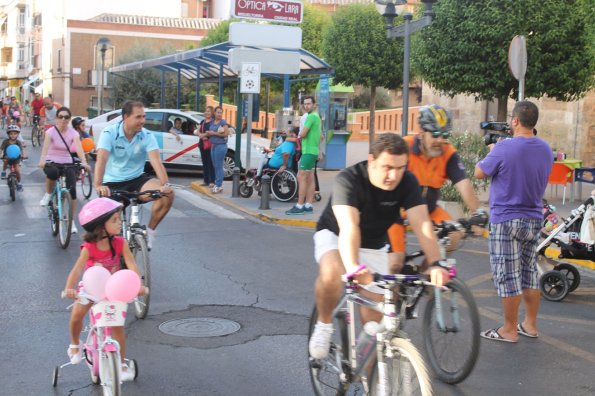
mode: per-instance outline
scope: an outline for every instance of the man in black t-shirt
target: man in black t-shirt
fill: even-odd
[[[403,208],[425,254],[427,263],[436,263],[441,259],[438,242],[434,234],[427,207],[423,202],[419,185],[414,175],[407,170],[408,146],[399,135],[388,133],[379,136],[371,146],[368,160],[345,169],[336,178],[331,199],[320,217],[314,237],[316,260],[319,264],[319,275],[315,285],[315,289],[318,318],[309,346],[310,354],[313,358],[322,359],[328,354],[332,332],[332,312],[339,300],[342,289],[341,274],[355,272],[361,262],[366,265],[369,270],[360,271],[355,279],[364,286],[373,280],[370,272],[399,273],[402,267],[404,254],[388,253],[382,251],[388,244],[387,230],[399,216],[399,210]],[[432,266],[428,271],[434,284],[441,285],[449,281],[448,272],[439,266]],[[365,309],[361,311],[363,321],[380,320],[381,314]],[[361,289],[362,294],[372,296],[370,292]]]

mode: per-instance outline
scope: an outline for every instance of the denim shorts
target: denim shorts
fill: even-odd
[[[537,262],[537,250],[542,222],[536,219],[514,219],[495,224],[490,222],[489,229],[489,245],[490,261],[493,277],[493,281],[499,297],[510,297],[522,294],[523,289],[539,289]]]

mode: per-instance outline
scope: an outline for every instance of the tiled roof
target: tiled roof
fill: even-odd
[[[220,19],[200,18],[180,18],[158,17],[132,15],[110,14],[105,13],[90,19],[90,21],[98,22],[133,25],[154,26],[165,27],[210,30],[216,27],[221,21]]]

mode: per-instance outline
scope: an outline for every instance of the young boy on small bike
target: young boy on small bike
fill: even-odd
[[[0,158],[3,158],[3,167],[1,175],[2,180],[7,178],[6,171],[7,167],[14,164],[17,177],[17,191],[23,191],[23,187],[21,182],[20,165],[21,159],[25,157],[24,148],[22,143],[18,139],[20,132],[20,128],[15,125],[10,125],[7,129],[8,138],[4,140],[0,146]],[[17,158],[10,158],[6,151],[10,145],[15,145],[19,147],[20,151],[20,156]]]
[[[120,269],[120,258],[123,257],[127,268],[140,275],[133,255],[125,239],[119,235],[122,223],[121,216],[122,204],[108,198],[97,198],[86,204],[81,210],[78,216],[80,224],[86,231],[83,237],[85,242],[81,245],[81,253],[68,276],[64,292],[65,296],[72,299],[77,299],[77,282],[85,270],[96,265],[103,266],[112,274]],[[80,336],[83,324],[83,319],[91,307],[91,303],[84,304],[79,301],[73,307],[70,320],[70,334],[71,340],[67,353],[72,364],[78,364],[83,358]],[[123,326],[112,327],[113,337],[120,344],[122,363],[122,381],[129,381],[134,378],[134,374],[125,363],[125,335]],[[148,288],[142,286],[139,295],[148,294]],[[79,287],[84,291],[84,285],[79,283]]]

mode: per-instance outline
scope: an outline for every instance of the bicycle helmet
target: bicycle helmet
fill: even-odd
[[[427,106],[423,106],[419,111],[418,123],[424,131],[431,132],[445,132],[451,130],[451,119],[450,112],[446,111],[443,107],[433,104]]]
[[[73,118],[71,123],[73,128],[78,131],[78,128],[81,123],[85,121],[84,120],[82,117],[78,117],[78,116]]]
[[[9,134],[11,132],[15,132],[20,133],[21,131],[19,126],[15,124],[12,124],[7,127],[7,134]]]
[[[85,204],[79,213],[78,217],[80,225],[87,231],[90,232],[94,231],[99,226],[106,222],[110,216],[122,208],[122,203],[104,197],[97,198]]]

